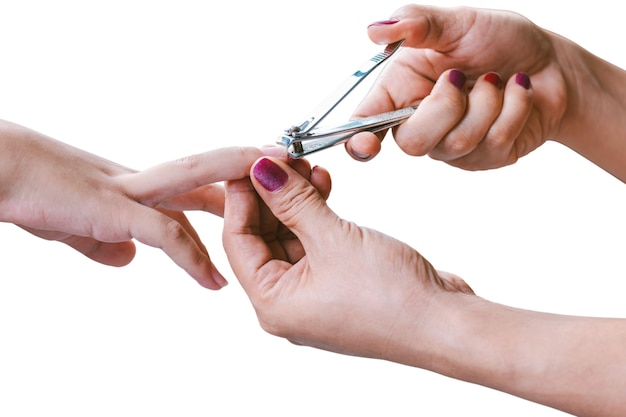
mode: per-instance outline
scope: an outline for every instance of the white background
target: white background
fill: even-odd
[[[221,246],[221,220],[200,212],[189,214],[230,285],[218,293],[202,289],[159,250],[140,245],[133,264],[118,269],[95,264],[62,244],[42,241],[9,224],[0,224],[0,414],[4,416],[240,416],[244,415],[305,416],[447,416],[456,415],[507,416],[559,416],[564,414],[502,393],[416,369],[380,361],[343,356],[294,345],[262,332],[246,297],[229,268]],[[379,50],[365,35],[368,23],[388,18],[404,1],[176,1],[1,1],[0,6],[0,116],[130,167],[141,169],[172,159],[230,145],[259,146],[273,142],[282,129],[298,121],[357,66]],[[512,166],[491,172],[465,172],[428,159],[405,156],[389,137],[380,156],[367,164],[355,162],[339,147],[310,157],[310,162],[329,168],[335,186],[328,204],[341,216],[399,238],[422,252],[437,268],[461,274],[480,296],[507,305],[556,313],[625,317],[623,297],[626,195],[624,184],[565,148],[550,142]],[[509,9],[520,12],[538,24],[566,36],[613,63],[626,68],[623,19],[608,0],[578,7],[569,2],[492,1],[436,2],[443,6],[463,5]],[[349,117],[350,103],[340,117]]]

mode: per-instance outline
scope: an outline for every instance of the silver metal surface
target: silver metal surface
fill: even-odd
[[[362,118],[350,120],[344,124],[340,125],[323,128],[316,128],[309,134],[303,137],[293,137],[289,135],[283,135],[280,142],[287,147],[288,154],[295,159],[308,155],[314,152],[334,146],[338,144],[343,143],[356,134],[362,132],[370,132],[375,133],[379,131],[387,129],[402,123],[414,113],[417,106],[413,107],[408,107],[393,111]]]
[[[311,116],[301,123],[286,129],[278,142],[287,147],[289,155],[293,158],[299,158],[309,154],[344,142],[356,133],[367,131],[374,133],[394,126],[402,122],[412,115],[417,106],[405,108],[390,112],[359,119],[355,119],[341,125],[322,128],[317,126],[344,98],[348,96],[361,81],[382,63],[395,53],[402,46],[403,40],[386,46],[384,50],[374,56],[364,63],[313,111]]]

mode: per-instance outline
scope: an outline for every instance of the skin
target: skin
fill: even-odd
[[[275,158],[274,162],[288,177],[280,188],[270,191],[257,180],[253,166],[251,178],[227,182],[223,241],[232,269],[252,302],[262,328],[271,334],[288,339],[292,342],[338,353],[386,360],[428,370],[495,389],[580,416],[623,416],[626,412],[623,394],[626,389],[626,320],[582,317],[548,314],[509,307],[481,298],[457,275],[437,270],[413,248],[377,231],[356,225],[337,216],[324,201],[331,187],[328,173],[319,167],[311,171],[296,170]]]
[[[378,44],[386,44],[405,39],[404,47],[385,68],[353,115],[361,117],[421,103],[414,115],[392,133],[402,151],[415,156],[426,155],[467,170],[493,169],[514,163],[549,140],[556,141],[574,150],[621,180],[626,181],[626,141],[623,134],[626,129],[626,104],[623,99],[626,94],[626,73],[621,69],[595,56],[567,39],[539,27],[524,17],[512,12],[469,8],[443,8],[408,5],[394,12],[387,22],[370,24],[368,31],[369,39]],[[356,160],[370,160],[381,151],[380,139],[371,133],[355,135],[346,145],[348,151]],[[466,87],[461,91],[449,82],[448,76],[451,69],[461,70],[467,77]],[[519,72],[527,74],[532,82],[527,90],[514,81]],[[483,78],[490,72],[498,73],[503,81],[502,89]]]
[[[182,211],[197,208],[225,216],[223,240],[232,267],[251,300],[264,330],[297,343],[350,355],[383,359],[425,369],[493,388],[580,416],[624,416],[626,324],[624,320],[565,316],[512,308],[478,297],[460,277],[436,269],[409,245],[338,217],[325,202],[331,187],[329,173],[302,160],[288,164],[276,158],[258,160],[260,149],[227,148],[166,163],[139,173],[8,122],[0,122],[0,220],[16,224],[39,237],[64,242],[94,260],[117,267],[129,263],[135,254],[133,239],[161,249],[200,283],[215,290],[226,283],[212,264],[198,236]],[[405,37],[407,49],[390,65],[354,115],[367,115],[422,102],[417,113],[394,133],[396,141],[408,154],[430,156],[465,169],[491,169],[510,164],[548,140],[559,140],[624,181],[623,103],[624,72],[515,14],[466,8],[446,9],[408,6],[395,13],[396,23],[369,27],[373,41],[386,44]],[[381,150],[378,137],[363,135],[348,142],[348,151],[371,158]],[[449,83],[450,68],[460,68],[469,78],[464,90]],[[497,71],[506,82],[503,90],[483,79],[488,71]],[[532,86],[529,90],[514,81],[519,70],[531,75]],[[214,183],[227,180],[225,196]],[[266,188],[268,178],[279,187]],[[261,161],[266,168],[256,171]]]
[[[344,354],[383,359],[431,371],[498,390],[579,416],[626,416],[626,354],[626,320],[550,314],[509,307],[478,297],[459,276],[438,270],[410,246],[378,232],[339,218],[325,202],[325,191],[331,184],[321,167],[309,172],[296,171],[279,160],[272,160],[279,169],[268,170],[268,161],[254,164],[249,178],[226,183],[224,243],[231,266],[254,306],[261,326],[268,332],[296,343]],[[552,139],[583,155],[624,182],[626,177],[625,103],[626,73],[557,35],[540,28],[520,15],[508,12],[463,8],[449,9],[411,5],[394,12],[391,21],[370,25],[368,34],[375,43],[386,44],[405,38],[404,49],[388,64],[354,115],[365,116],[421,103],[415,114],[392,133],[397,143],[408,155],[427,155],[466,170],[492,169],[508,165]],[[367,161],[381,152],[381,138],[365,133],[353,137],[345,146],[354,158]],[[449,81],[452,68],[465,72],[467,83],[461,89]],[[484,79],[492,71],[500,75],[502,86]],[[529,75],[531,83],[526,86],[515,80],[519,72]],[[269,174],[273,185],[266,189]]]
[[[120,266],[128,264],[136,254],[134,240],[161,249],[178,265],[203,286],[210,289],[219,289],[227,283],[220,272],[216,269],[198,235],[184,214],[182,210],[202,210],[222,216],[224,200],[223,187],[216,182],[246,177],[251,164],[264,153],[256,148],[225,148],[168,162],[140,172],[122,166],[10,122],[0,121],[0,221],[13,223],[36,236],[65,243],[91,259],[107,265]]]

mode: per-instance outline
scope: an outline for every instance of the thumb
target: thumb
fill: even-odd
[[[330,185],[330,178],[325,171],[321,171],[323,178],[314,178],[315,170],[312,174],[311,183],[287,164],[275,158],[263,157],[255,162],[251,169],[251,179],[254,187],[267,206],[278,220],[295,234],[305,246],[312,239],[318,240],[320,230],[328,230],[330,223],[339,219],[327,205],[324,197],[318,190],[328,189]]]
[[[445,8],[432,6],[408,5],[397,10],[389,19],[372,23],[368,27],[368,34],[371,40],[378,44],[389,44],[404,39],[404,46],[416,48],[426,48],[440,51],[444,51],[464,36],[475,18],[475,11],[469,8]]]

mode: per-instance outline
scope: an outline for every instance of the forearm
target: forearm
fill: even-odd
[[[567,79],[568,97],[567,110],[553,139],[569,147],[624,182],[626,181],[626,71],[603,60],[571,42],[556,35],[552,35],[554,40],[554,46],[565,77]]]
[[[15,183],[15,179],[16,167],[21,157],[16,145],[15,130],[15,126],[0,119],[0,210],[0,221],[6,221],[7,213],[10,209],[7,205],[10,198],[11,191]]]
[[[626,403],[622,394],[626,391],[626,320],[576,317],[533,312],[511,308],[489,302],[474,296],[447,293],[433,311],[438,311],[437,328],[423,334],[432,336],[430,340],[413,341],[415,355],[402,357],[411,365],[425,368],[458,379],[489,387],[580,416],[626,416]],[[425,345],[431,351],[425,353]]]
[[[39,169],[45,169],[46,164],[55,166],[55,155],[54,148],[48,146],[54,143],[52,139],[48,138],[22,126],[0,119],[0,221],[14,223],[27,218],[29,205],[25,204],[26,196],[33,196],[50,186],[52,177],[49,172],[38,173]],[[59,169],[68,166],[62,161],[58,161]],[[39,181],[35,178],[42,178],[45,182]]]

